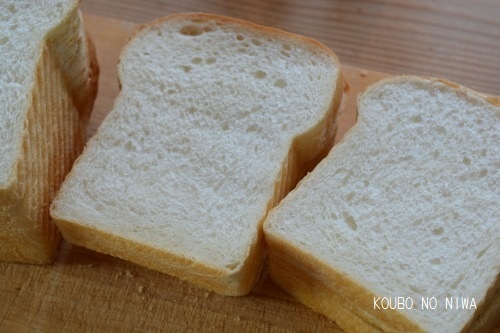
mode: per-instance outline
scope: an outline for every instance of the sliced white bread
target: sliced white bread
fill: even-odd
[[[268,212],[295,184],[303,172],[303,165],[328,151],[333,139],[333,121],[343,88],[337,57],[330,50],[313,40],[234,19],[205,14],[179,14],[157,20],[139,29],[122,52],[119,67],[121,90],[113,109],[104,121],[73,168],[51,208],[51,213],[66,239],[76,244],[119,257],[170,274],[221,294],[240,295],[248,293],[258,279],[264,256],[261,225]]]
[[[474,331],[490,328],[499,317],[500,225],[500,108],[472,91],[449,82],[430,78],[398,77],[382,81],[368,88],[358,99],[358,123],[315,169],[269,215],[264,224],[265,237],[269,247],[270,271],[273,280],[305,304],[331,318],[348,332],[373,331],[402,332],[411,331],[447,332]],[[468,298],[467,309],[456,309],[456,296],[460,308],[464,307],[461,297]],[[405,306],[412,309],[383,309],[389,307],[400,307],[401,296]],[[446,309],[446,298],[454,304]],[[471,307],[473,297],[476,307]]]
[[[0,0],[0,198],[0,261],[10,261],[32,263],[48,263],[54,259],[60,235],[49,217],[49,206],[59,186],[85,142],[85,128],[97,90],[97,66],[93,46],[86,36],[77,1],[28,1]]]

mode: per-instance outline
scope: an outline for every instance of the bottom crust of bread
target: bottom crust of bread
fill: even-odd
[[[473,319],[467,326],[463,331],[466,332],[482,333],[491,332],[500,321],[500,276],[497,276],[496,283],[488,290],[487,295],[485,299],[485,303],[479,305],[478,310],[475,315]]]
[[[269,265],[269,271],[273,281],[300,301],[317,312],[321,313],[336,322],[344,331],[351,332],[423,332],[421,328],[402,313],[391,309],[377,312],[373,307],[374,295],[340,272],[335,271],[319,260],[301,251],[266,232],[266,241],[268,245]]]
[[[233,271],[224,271],[195,262],[187,258],[176,255],[154,247],[145,245],[123,237],[101,231],[91,227],[58,218],[52,217],[62,233],[64,238],[74,244],[117,257],[179,278],[202,288],[210,290],[222,295],[233,296],[241,296],[249,293],[257,282],[265,256],[263,245],[251,246],[249,254],[245,263]],[[258,232],[257,244],[262,244],[263,238],[262,232]]]
[[[422,332],[425,331],[404,315],[404,313],[389,309],[382,311],[373,309],[373,303],[374,295],[340,272],[335,271],[317,259],[308,254],[301,251],[270,234],[266,234],[266,241],[269,247],[268,252],[269,258],[268,262],[270,275],[273,281],[305,305],[335,321],[342,329],[348,332]],[[478,306],[478,310],[472,321],[463,328],[463,332],[490,332],[500,320],[500,276],[489,291],[485,303]]]

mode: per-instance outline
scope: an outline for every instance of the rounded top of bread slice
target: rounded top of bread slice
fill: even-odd
[[[232,19],[206,14],[182,14],[161,19],[143,27],[135,34],[122,53],[119,68],[121,91],[113,110],[107,117],[75,166],[52,207],[52,216],[70,221],[138,243],[145,247],[163,250],[168,255],[179,257],[205,267],[200,274],[228,274],[240,270],[257,239],[261,223],[265,216],[284,162],[295,138],[321,123],[332,108],[340,70],[336,56],[324,46],[306,38]]]
[[[500,231],[500,163],[500,109],[472,91],[442,80],[412,77],[397,77],[376,83],[359,97],[358,123],[318,166],[270,214],[264,225],[265,234],[280,239],[293,249],[317,258],[327,266],[352,280],[354,284],[364,287],[369,293],[362,295],[370,305],[373,295],[384,297],[412,297],[416,306],[405,314],[423,328],[432,331],[459,331],[471,320],[474,311],[444,310],[446,297],[474,297],[478,305],[484,301],[499,275]],[[421,308],[421,297],[436,298],[441,308],[434,311]]]

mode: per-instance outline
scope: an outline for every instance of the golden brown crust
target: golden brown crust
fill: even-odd
[[[253,248],[245,263],[239,270],[222,272],[220,269],[208,266],[202,263],[196,262],[184,257],[170,253],[166,253],[164,250],[156,248],[119,236],[53,216],[55,222],[63,234],[65,239],[77,245],[84,246],[98,252],[109,254],[164,273],[178,277],[193,284],[220,294],[231,296],[240,296],[249,293],[257,281],[258,275],[254,274],[256,267],[260,267],[263,260],[263,252],[259,246]]]
[[[43,264],[50,263],[55,259],[60,238],[60,234],[49,215],[49,206],[66,174],[70,169],[73,161],[83,148],[86,136],[86,126],[97,91],[98,68],[95,50],[89,37],[85,38],[82,21],[75,1],[74,6],[65,19],[47,35],[40,47],[40,56],[36,64],[35,82],[30,92],[31,105],[26,114],[26,129],[23,135],[23,142],[17,163],[19,177],[16,192],[25,193],[8,204],[0,203],[0,261],[5,261]],[[76,47],[59,46],[56,36],[62,36],[75,42]],[[75,81],[65,75],[77,75],[84,72],[88,75]],[[77,62],[76,71],[69,74],[63,69],[73,71],[72,62]],[[66,58],[72,59],[64,69],[60,67],[62,63],[68,62]]]
[[[482,333],[490,332],[495,328],[496,324],[500,322],[500,275],[497,275],[496,282],[491,286],[487,292],[485,297],[484,302],[478,305],[478,309],[474,315],[466,326],[463,330],[463,332],[467,332]]]
[[[500,106],[500,97],[492,96],[488,96],[484,98],[490,103],[491,104],[492,104],[496,106]]]

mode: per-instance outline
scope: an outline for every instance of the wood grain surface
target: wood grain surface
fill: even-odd
[[[213,0],[185,0],[181,1],[167,0],[82,0],[81,7],[86,13],[140,23],[144,23],[160,16],[183,11],[198,11],[211,12],[236,17],[302,34],[319,40],[336,52],[344,64],[396,74],[412,74],[444,77],[479,91],[496,95],[500,95],[500,1],[496,0],[309,0],[251,0],[235,1]]]
[[[500,17],[500,4],[493,1],[478,1],[469,6],[466,2],[432,1],[405,2],[401,1],[255,1],[234,2],[210,1],[97,1],[83,0],[82,5],[86,25],[95,42],[101,67],[99,92],[88,134],[92,135],[104,117],[111,109],[118,90],[116,65],[119,51],[136,25],[166,14],[182,11],[206,11],[243,18],[317,38],[337,52],[344,64],[368,67],[395,73],[410,73],[445,77],[487,93],[497,93],[500,86],[499,50],[500,28],[496,17]],[[342,332],[335,323],[303,306],[271,282],[266,272],[253,292],[245,297],[224,297],[199,289],[170,276],[143,268],[134,264],[63,242],[55,265],[39,266],[0,263],[0,332]],[[340,136],[355,122],[355,96],[368,85],[389,74],[344,65],[344,74],[351,87],[339,118]]]

